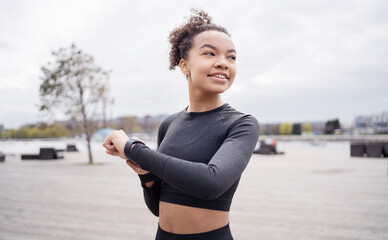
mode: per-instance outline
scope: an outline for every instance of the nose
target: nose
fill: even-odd
[[[227,69],[228,67],[228,63],[225,58],[226,57],[221,57],[217,58],[217,59],[215,63],[216,68],[218,68]]]

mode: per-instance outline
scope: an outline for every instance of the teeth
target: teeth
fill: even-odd
[[[222,78],[227,78],[223,75],[214,75],[215,77]]]

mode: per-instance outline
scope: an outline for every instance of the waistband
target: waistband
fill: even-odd
[[[182,193],[175,189],[171,186],[165,183],[164,184],[161,190],[160,201],[162,201],[182,205],[200,208],[210,209],[214,210],[225,211],[230,211],[230,207],[232,202],[232,196],[229,200],[221,197],[211,200],[205,200],[190,196]]]
[[[158,226],[157,234],[155,240],[210,240],[208,239],[217,240],[233,240],[230,229],[229,224],[225,226],[208,232],[192,234],[178,234],[172,233],[165,231]]]

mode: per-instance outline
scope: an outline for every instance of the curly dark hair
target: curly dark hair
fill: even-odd
[[[204,10],[190,9],[194,15],[191,15],[186,23],[174,29],[170,34],[168,38],[171,45],[171,49],[169,54],[169,58],[170,64],[169,69],[172,70],[177,66],[179,66],[180,59],[187,59],[188,52],[192,48],[193,44],[193,38],[198,34],[202,32],[212,30],[222,32],[230,36],[230,35],[226,29],[213,23],[212,24],[212,19]]]

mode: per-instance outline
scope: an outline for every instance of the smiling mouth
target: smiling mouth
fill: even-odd
[[[224,79],[230,79],[225,75],[219,74],[216,74],[212,75],[207,75],[210,77],[214,77]]]

